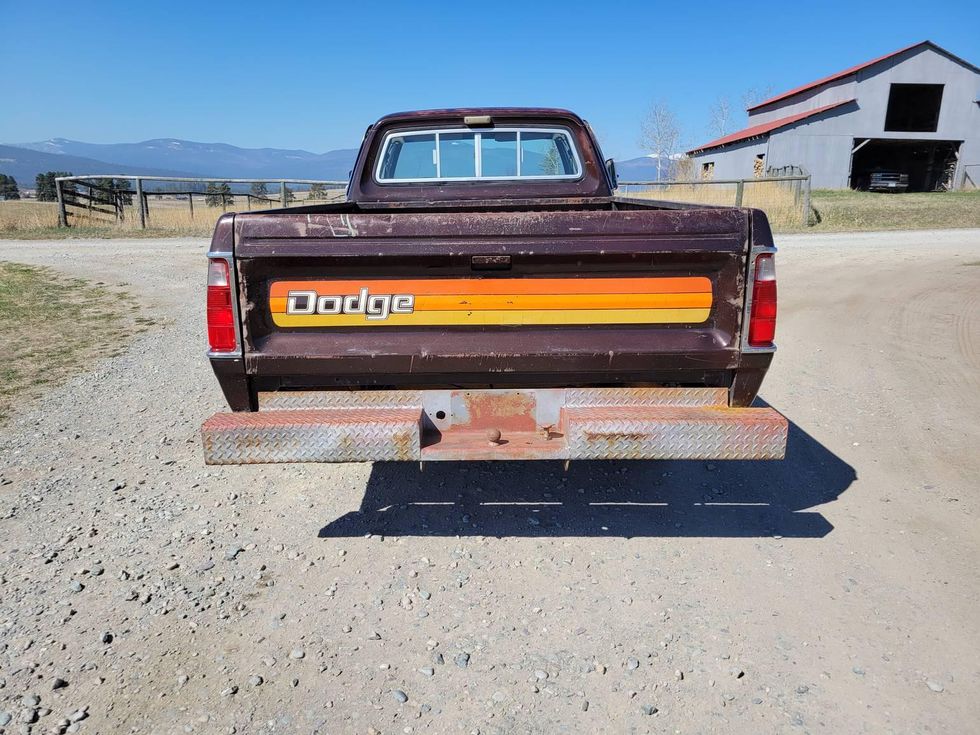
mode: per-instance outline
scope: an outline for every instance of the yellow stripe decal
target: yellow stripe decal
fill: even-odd
[[[342,327],[365,326],[439,326],[462,325],[533,325],[699,323],[707,320],[710,310],[706,308],[689,309],[610,309],[588,310],[523,310],[428,311],[409,314],[392,314],[383,320],[369,320],[360,314],[318,315],[301,315],[273,314],[275,325],[283,327]]]

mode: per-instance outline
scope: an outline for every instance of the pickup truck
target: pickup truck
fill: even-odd
[[[766,216],[760,210],[693,205],[617,196],[614,163],[604,161],[591,128],[578,115],[559,109],[496,108],[433,110],[388,115],[367,129],[343,201],[227,215],[218,220],[208,255],[207,322],[210,361],[231,411],[214,414],[201,427],[207,463],[577,459],[782,459],[788,422],[769,406],[752,406],[775,351],[776,289],[773,240]]]

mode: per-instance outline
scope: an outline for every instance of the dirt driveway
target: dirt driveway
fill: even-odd
[[[410,733],[750,732],[905,733],[976,731],[980,713],[980,523],[980,230],[781,237],[779,354],[761,395],[792,421],[787,460],[781,463],[574,463],[566,474],[558,464],[384,465],[206,468],[202,463],[197,428],[223,402],[203,355],[203,241],[0,242],[0,259],[50,265],[68,274],[125,284],[160,323],[122,355],[102,362],[14,414],[0,430],[0,730],[7,732]]]

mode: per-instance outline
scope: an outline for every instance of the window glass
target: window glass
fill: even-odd
[[[482,177],[517,177],[517,132],[483,132],[482,137],[481,153],[482,159]]]
[[[558,132],[528,132],[521,132],[520,146],[521,150],[521,176],[542,176],[571,175],[576,173],[574,161],[568,151],[568,142],[564,135]]]
[[[422,135],[397,135],[390,138],[382,167],[382,178],[401,179],[417,179],[436,178],[437,172],[435,158],[435,134],[424,134]]]
[[[440,133],[439,140],[439,152],[440,178],[471,178],[476,176],[475,147],[475,134],[468,132],[460,133]]]
[[[382,160],[377,172],[378,181],[422,181],[426,180],[479,179],[495,180],[522,177],[576,177],[581,173],[576,150],[568,131],[514,128],[477,130],[444,130],[420,133],[389,133],[384,143]],[[477,157],[477,144],[481,148]]]

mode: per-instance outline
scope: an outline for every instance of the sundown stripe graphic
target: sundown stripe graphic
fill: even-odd
[[[647,278],[535,278],[279,281],[273,283],[270,290],[270,308],[274,324],[284,327],[445,326],[467,326],[702,323],[708,319],[712,303],[711,282],[707,277],[651,277]]]

